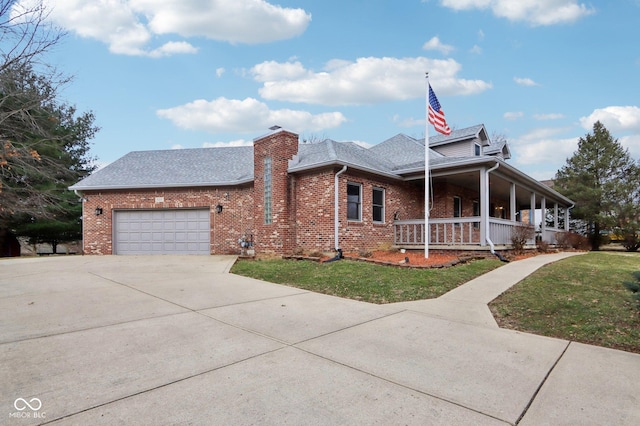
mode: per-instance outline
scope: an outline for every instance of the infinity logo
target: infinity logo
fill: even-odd
[[[25,399],[21,398],[17,398],[14,402],[14,406],[16,410],[21,411],[25,410],[28,406],[32,411],[38,411],[42,406],[41,400],[37,398],[32,398],[28,403]],[[30,404],[33,403],[33,406]]]

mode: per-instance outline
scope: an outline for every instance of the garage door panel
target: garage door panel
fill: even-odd
[[[116,211],[114,215],[114,254],[210,254],[210,211],[206,209],[174,209],[172,210],[142,210]]]

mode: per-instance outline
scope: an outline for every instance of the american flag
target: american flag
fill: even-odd
[[[433,124],[435,130],[445,135],[451,134],[451,130],[446,122],[445,115],[437,98],[430,85],[429,86],[428,118],[429,123]]]

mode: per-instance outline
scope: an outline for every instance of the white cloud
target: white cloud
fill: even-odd
[[[434,36],[422,46],[423,50],[435,50],[440,52],[445,55],[447,55],[454,50],[455,50],[455,46],[443,44],[437,36]]]
[[[557,171],[566,163],[566,159],[572,156],[578,146],[578,136],[572,137],[561,137],[559,136],[575,130],[569,127],[548,127],[544,128],[536,128],[525,134],[509,140],[512,149],[514,165],[522,170],[532,169],[537,170],[533,176],[538,179],[548,179],[553,177]]]
[[[311,20],[311,16],[302,9],[285,8],[271,4],[263,0],[129,0],[137,11],[148,17],[149,28],[156,34],[179,34],[185,37],[193,37],[202,36],[212,39],[237,43],[257,44],[290,38],[303,34]]]
[[[238,140],[234,140],[226,142],[206,142],[201,145],[205,148],[214,147],[232,147],[249,146],[253,146],[253,141],[249,140],[239,139]]]
[[[216,69],[216,75],[217,77],[221,77],[225,72],[226,71],[225,68],[224,68],[221,67]]]
[[[183,42],[170,42],[166,43],[161,47],[148,52],[148,56],[155,58],[169,56],[176,54],[193,54],[197,53],[198,49],[186,42],[182,41]]]
[[[158,48],[148,48],[153,38],[158,35],[189,37],[202,37],[232,43],[258,44],[291,38],[303,34],[311,20],[311,15],[301,9],[285,8],[260,0],[67,0],[63,1],[43,0],[46,6],[51,9],[50,17],[54,23],[82,37],[96,39],[108,45],[112,53],[130,55],[158,57],[181,53],[195,53],[196,49],[185,41],[171,41]],[[20,0],[14,7],[31,4],[36,0]]]
[[[610,106],[600,109],[594,110],[589,116],[580,118],[580,122],[583,127],[588,130],[592,130],[594,122],[599,121],[612,133],[626,131],[640,131],[640,108],[636,106]]]
[[[470,53],[479,54],[477,55],[482,54],[483,50],[480,46],[476,45],[474,45],[469,51]]]
[[[268,61],[255,65],[250,71],[256,81],[262,82],[266,82],[274,80],[293,80],[305,78],[311,75],[309,71],[305,69],[303,65],[298,61],[281,63],[274,61]],[[337,67],[337,64],[332,65]]]
[[[446,7],[456,10],[489,9],[497,16],[516,22],[524,21],[534,26],[543,26],[575,22],[579,19],[595,13],[594,9],[574,0],[441,0],[441,4]]]
[[[514,77],[514,81],[519,85],[524,86],[530,86],[528,87],[535,86],[539,86],[539,84],[529,78],[524,78]]]
[[[555,120],[564,118],[564,115],[559,113],[550,113],[548,114],[535,114],[534,113],[533,118],[537,120]]]
[[[416,126],[420,125],[424,126],[425,124],[426,118],[418,119],[416,119],[412,117],[406,118],[402,118],[398,115],[397,114],[393,116],[393,122],[397,124],[400,127],[405,127],[407,128]]]
[[[640,134],[634,134],[636,135],[625,136],[618,138],[619,143],[624,147],[628,149],[631,156],[637,160],[640,160]]]
[[[440,97],[447,95],[470,95],[480,93],[491,88],[492,84],[481,80],[470,80],[460,79],[456,77],[462,66],[453,59],[439,60],[420,57],[411,58],[367,57],[355,61],[335,60],[328,62],[324,70],[318,72],[306,69],[300,62],[277,63],[272,61],[256,65],[250,71],[256,81],[263,82],[263,87],[258,91],[264,99],[327,105],[358,105],[419,98],[425,96],[425,70],[430,70],[430,81]]]
[[[515,120],[523,117],[524,115],[524,113],[519,111],[517,112],[505,112],[502,117],[508,120]]]
[[[571,157],[577,148],[578,137],[573,138],[559,139],[541,139],[525,144],[519,144],[517,151],[517,162],[524,165],[541,164],[556,164],[558,170],[565,162],[566,158]]]
[[[285,109],[275,110],[270,110],[267,105],[253,98],[247,98],[243,100],[235,100],[221,97],[211,101],[199,100],[171,108],[158,110],[156,115],[170,120],[179,127],[187,129],[215,132],[255,132],[266,129],[275,124],[296,132],[315,131],[337,127],[346,122],[346,117],[340,112],[321,113],[315,115],[305,111]]]

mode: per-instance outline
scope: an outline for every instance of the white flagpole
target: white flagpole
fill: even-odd
[[[430,182],[429,178],[430,174],[429,159],[429,111],[428,107],[429,103],[429,73],[426,72],[426,113],[425,120],[426,118],[425,127],[425,219],[424,232],[425,254],[425,258],[429,258],[429,242],[430,238],[429,225],[429,190]]]

